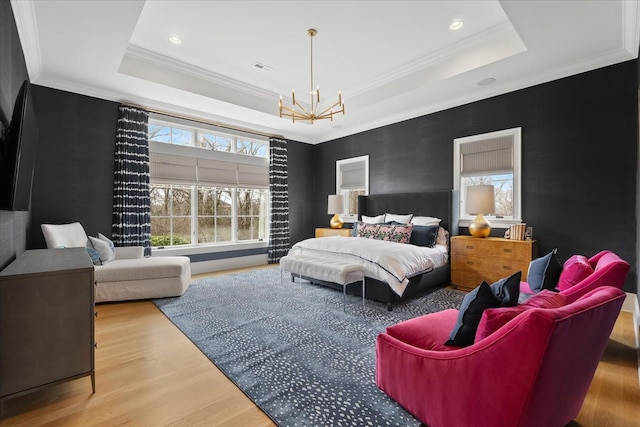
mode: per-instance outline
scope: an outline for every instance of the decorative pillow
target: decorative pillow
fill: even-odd
[[[445,229],[443,227],[439,227],[438,234],[436,240],[436,244],[439,245],[444,245],[448,247],[449,243],[449,232]]]
[[[566,305],[566,296],[549,290],[542,290],[541,292],[533,296],[524,304],[516,305],[512,307],[507,307],[493,308],[485,310],[482,316],[477,329],[475,337],[475,342],[482,340],[502,327],[511,320],[521,313],[532,308],[557,308]]]
[[[439,225],[426,226],[412,225],[412,229],[409,243],[418,246],[434,248],[436,244],[436,238],[438,234]]]
[[[373,217],[362,215],[362,222],[368,224],[377,224],[384,223],[385,221],[385,216],[386,215],[383,214]]]
[[[102,265],[102,263],[100,259],[100,255],[99,251],[92,247],[90,248],[86,248],[87,252],[91,259],[93,264],[96,265]]]
[[[402,224],[409,224],[413,216],[413,214],[396,214],[386,213],[384,222],[396,222]]]
[[[358,237],[392,241],[399,243],[409,243],[413,225],[409,224],[401,224],[397,225],[383,224],[368,224],[364,223],[358,225]]]
[[[500,301],[500,307],[509,307],[514,306],[518,303],[518,299],[520,294],[520,283],[522,272],[517,272],[506,278],[501,279],[490,285],[490,287],[493,293]]]
[[[415,225],[439,225],[442,220],[440,218],[425,216],[415,216],[411,219],[411,223]]]
[[[593,269],[585,256],[579,255],[574,255],[564,262],[562,271],[559,278],[558,286],[558,290],[563,291],[570,288],[585,279],[593,273]]]
[[[102,234],[100,233],[99,232],[97,237],[101,240],[107,243],[111,249],[115,257],[115,250],[114,243],[108,238]]]
[[[531,261],[528,270],[527,281],[531,289],[535,292],[544,289],[554,290],[558,283],[563,267],[557,256],[557,247],[544,256]]]
[[[95,249],[99,252],[101,260],[103,264],[111,261],[115,259],[115,254],[112,248],[108,243],[100,239],[89,236],[89,239],[94,249]]]
[[[483,313],[485,309],[489,308],[498,307],[500,301],[493,293],[489,285],[483,281],[479,286],[465,296],[459,310],[457,321],[450,335],[449,340],[443,344],[447,345],[461,347],[465,347],[473,344],[477,329]]]
[[[48,248],[63,248],[86,247],[88,242],[85,230],[79,222],[73,222],[75,223],[63,224],[41,224],[41,228]]]

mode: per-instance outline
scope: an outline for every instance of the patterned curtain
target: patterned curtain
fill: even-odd
[[[148,128],[148,112],[137,108],[120,106],[116,138],[114,178],[112,238],[116,246],[144,246],[145,257],[151,255],[149,165]]]
[[[286,140],[275,138],[270,138],[270,158],[269,167],[270,189],[271,216],[270,223],[270,232],[268,254],[268,261],[270,264],[279,262],[280,259],[287,254],[290,247],[289,236],[289,213],[288,190],[287,144]]]

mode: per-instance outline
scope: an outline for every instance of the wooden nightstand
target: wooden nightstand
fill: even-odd
[[[315,238],[333,236],[337,236],[352,237],[352,229],[344,229],[320,228],[315,228]]]
[[[451,283],[461,288],[472,289],[480,285],[483,280],[490,284],[502,278],[507,277],[518,271],[522,272],[522,281],[526,281],[529,264],[531,260],[537,257],[537,241],[523,241],[498,238],[478,238],[470,236],[452,236],[451,241]]]

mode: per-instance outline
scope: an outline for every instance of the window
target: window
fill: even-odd
[[[182,120],[172,123],[150,119],[151,226],[152,246],[164,246],[209,245],[264,240],[268,238],[269,197],[268,154],[268,141],[246,136],[241,133],[234,135],[219,133],[215,127],[208,128],[200,124],[196,127],[188,127],[189,122]]]
[[[336,161],[336,194],[342,194],[345,198],[345,206],[346,212],[341,213],[344,221],[353,222],[357,220],[358,200],[358,195],[369,195],[369,155],[363,156],[340,160]]]
[[[494,225],[501,224],[507,225],[521,222],[521,190],[520,186],[521,154],[521,128],[511,129],[456,139],[454,141],[454,189],[460,191],[460,225],[465,226],[473,219],[475,213],[467,212],[465,204],[467,187],[480,184],[493,185],[495,189],[495,204],[496,210],[493,215],[486,216]]]

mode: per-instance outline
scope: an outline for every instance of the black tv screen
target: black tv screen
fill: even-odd
[[[9,128],[5,133],[0,158],[0,210],[26,211],[30,209],[31,194],[34,168],[36,156],[38,136],[37,127],[31,96],[31,89],[29,81],[25,80],[17,96]]]

